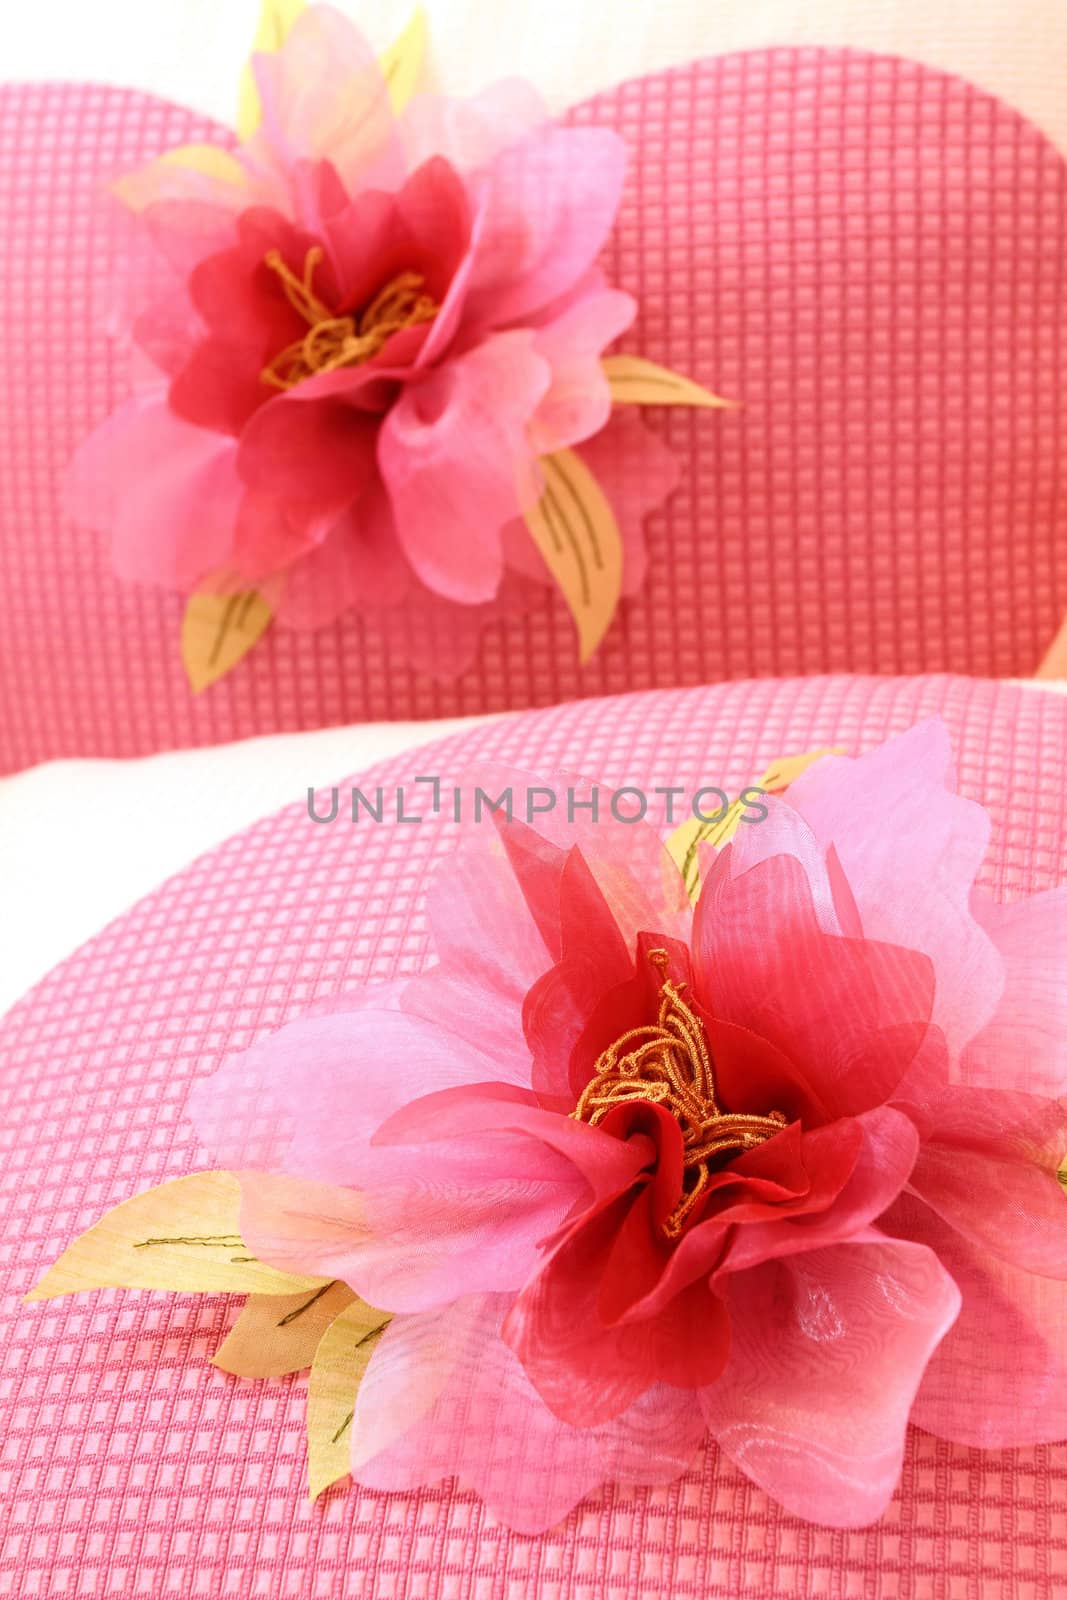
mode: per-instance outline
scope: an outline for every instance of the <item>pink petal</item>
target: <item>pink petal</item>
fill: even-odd
[[[311,190],[301,180],[309,167],[328,158],[349,194],[364,186],[394,187],[403,178],[404,166],[388,91],[372,49],[346,17],[328,5],[314,5],[303,11],[279,52],[253,56],[252,67],[262,107],[262,126],[244,149],[250,168],[288,180],[290,202],[303,224],[316,227],[322,221]]]
[[[485,633],[530,608],[529,587],[516,575],[505,572],[500,588],[493,600],[477,606],[458,605],[431,590],[415,578],[402,606],[363,610],[364,621],[383,641],[391,657],[431,680],[452,683],[475,663]]]
[[[946,785],[951,753],[948,732],[941,723],[929,720],[860,759],[829,758],[814,765],[790,787],[788,801],[810,825],[823,848],[833,842],[858,906],[866,936],[926,953],[936,965],[937,981],[933,1021],[942,1028],[954,1055],[993,1016],[1003,988],[1002,966],[992,941],[975,919],[969,903],[975,876],[989,843],[990,821],[980,806],[953,793]]]
[[[773,856],[735,877],[730,846],[720,854],[700,896],[694,920],[693,949],[697,994],[720,1017],[745,1027],[771,1042],[791,1060],[831,1116],[855,1115],[890,1099],[925,1041],[934,996],[932,963],[923,955],[884,944],[827,935],[820,927],[808,880],[798,859],[788,855]]]
[[[260,494],[277,496],[297,524],[319,519],[333,523],[378,482],[376,425],[362,414],[338,400],[305,398],[295,389],[267,403],[251,418],[241,437],[236,464],[244,481]]]
[[[516,803],[515,819],[501,830],[511,864],[549,950],[558,957],[561,910],[559,898],[561,880],[571,851],[580,853],[627,948],[633,951],[641,932],[654,928],[679,941],[687,941],[693,917],[680,871],[668,854],[656,829],[644,821],[612,826],[609,801],[612,790],[569,772],[516,784],[515,794],[527,803]],[[531,825],[520,821],[523,816],[535,818]]]
[[[407,1491],[454,1477],[460,1489],[476,1491],[492,1513],[520,1532],[537,1535],[559,1521],[575,1504],[605,1481],[667,1483],[691,1466],[704,1428],[696,1408],[681,1391],[656,1385],[623,1415],[598,1428],[570,1428],[551,1415],[498,1335],[507,1300],[490,1297],[458,1304],[446,1312],[395,1319],[377,1345],[359,1390],[353,1422],[353,1473],[360,1484],[373,1489]]]
[[[234,532],[234,542],[229,567],[237,578],[251,584],[266,584],[280,572],[313,553],[329,532],[328,525],[322,520],[297,524],[290,520],[283,505],[275,497],[245,489],[241,499]],[[279,593],[283,597],[287,585],[283,584]],[[276,612],[284,600],[275,601]]]
[[[238,1173],[241,1189],[241,1237],[250,1252],[258,1259],[295,1274],[345,1279],[360,1248],[369,1241],[363,1196],[352,1190],[271,1173],[244,1171]]]
[[[645,523],[649,514],[659,509],[678,485],[682,471],[679,460],[641,419],[638,408],[616,408],[604,429],[579,444],[576,450],[601,487],[615,515],[624,547],[623,595],[635,594],[645,582],[647,566]],[[503,541],[508,567],[549,588],[554,584],[524,522],[516,521],[505,527]]]
[[[237,436],[265,399],[265,391],[257,371],[244,360],[244,352],[221,340],[209,339],[199,342],[174,378],[169,393],[169,402],[175,414],[199,427]]]
[[[326,236],[339,293],[335,307],[338,315],[361,309],[393,278],[403,272],[417,271],[424,278],[427,292],[441,302],[470,242],[471,218],[466,189],[455,170],[443,159],[435,156],[414,172],[396,194],[367,189],[357,194],[327,223]]]
[[[114,568],[121,578],[187,590],[227,565],[243,490],[236,469],[236,448],[233,439],[195,427],[175,416],[168,405],[164,386],[141,392],[118,409],[81,445],[70,466],[66,487],[68,513],[76,523],[111,533]]]
[[[444,1307],[466,1294],[517,1289],[534,1270],[540,1241],[555,1232],[584,1188],[558,1161],[555,1173],[546,1179],[481,1177],[468,1155],[466,1183],[440,1176],[431,1160],[420,1166],[421,1152],[403,1151],[392,1185],[366,1192],[281,1174],[241,1171],[241,1236],[253,1255],[286,1271],[342,1279],[369,1303],[384,1310],[407,1313]],[[538,1149],[537,1165],[547,1169],[551,1159]]]
[[[484,169],[474,193],[487,196],[489,208],[469,292],[465,320],[467,326],[502,328],[528,318],[570,291],[596,262],[613,225],[621,197],[626,160],[625,144],[617,134],[606,128],[562,128],[550,126],[538,130],[500,154]]]
[[[186,185],[192,191],[184,198],[162,198],[147,207],[140,219],[154,245],[181,280],[181,285],[175,292],[184,296],[187,292],[186,281],[203,260],[232,246],[237,218],[256,200],[252,192],[240,191],[241,202],[238,209],[229,203],[220,206],[210,197],[198,197],[194,186],[205,181],[190,173]],[[175,164],[174,171],[185,171]]]
[[[444,861],[434,877],[427,896],[427,915],[440,964],[412,981],[405,994],[404,1008],[479,1042],[492,1055],[523,1051],[522,1012],[526,994],[545,970],[550,960],[508,865],[479,838],[451,859]],[[506,777],[499,785],[483,775],[483,791],[495,796],[508,787]],[[473,793],[471,779],[463,777],[465,792]],[[424,790],[427,801],[432,803],[432,789]]]
[[[700,1395],[709,1429],[732,1461],[791,1513],[830,1527],[862,1527],[878,1519],[887,1507],[898,1482],[910,1409],[928,1361],[958,1315],[960,1293],[931,1250],[885,1238],[870,1230],[859,1242],[839,1245],[754,1269],[730,1280],[730,1310],[735,1330],[730,1361],[722,1377]]]
[[[1016,1092],[972,1089],[954,1085],[928,1109],[929,1127],[909,1186],[934,1211],[979,1249],[986,1250],[1021,1270],[1057,1278],[1067,1278],[1067,1218],[1064,1193],[1055,1173],[1067,1151],[1067,1103],[1041,1099]]]
[[[246,1051],[227,1058],[212,1076],[196,1083],[186,1108],[201,1140],[219,1165],[280,1170],[328,1184],[358,1186],[370,1176],[370,1138],[387,1117],[418,1096],[456,1085],[509,1077],[521,1084],[524,1062],[493,1061],[466,1042],[400,1010],[382,1008],[380,989],[370,988],[345,996],[345,1010],[301,1018],[264,1037]]]
[[[464,175],[489,164],[502,150],[516,145],[550,121],[547,106],[532,85],[524,79],[515,78],[498,81],[472,97],[462,98],[429,93],[417,95],[409,102],[400,119],[397,129],[411,170],[436,156],[443,157]]]
[[[491,598],[499,587],[503,566],[499,530],[522,510],[523,486],[533,465],[525,427],[549,384],[548,365],[534,352],[531,334],[519,332],[495,336],[406,389],[382,425],[378,455],[382,475],[389,491],[401,543],[421,581],[442,595],[468,605]]]
[[[529,991],[524,1005],[524,1029],[532,1060],[532,1080],[539,1093],[552,1104],[571,1109],[579,1085],[572,1083],[571,1062],[574,1051],[605,994],[633,977],[633,959],[605,899],[579,850],[569,851],[559,878],[558,900],[560,959]]]
[[[342,1279],[371,1304],[386,1311],[413,1312],[444,1307],[466,1294],[517,1289],[535,1268],[539,1241],[556,1231],[583,1187],[578,1180],[504,1178],[492,1181],[471,1170],[469,1184],[443,1181],[431,1164],[419,1166],[419,1153],[405,1152],[394,1186],[369,1193],[279,1174],[241,1171],[241,1236],[253,1255],[286,1271]],[[543,1152],[537,1152],[540,1167],[550,1165]]]
[[[664,1270],[671,1250],[656,1222],[652,1185],[639,1185],[589,1211],[559,1239],[545,1265],[523,1287],[506,1319],[503,1336],[548,1407],[571,1425],[596,1426],[624,1413],[654,1382],[664,1380],[683,1388],[696,1388],[711,1381],[723,1368],[730,1346],[729,1320],[723,1300],[710,1291],[706,1279],[692,1281],[646,1316],[628,1315],[624,1297],[637,1279],[641,1300]]]
[[[962,1445],[994,1450],[1063,1440],[1067,1435],[1067,1282],[1037,1276],[987,1254],[914,1198],[902,1197],[884,1222],[889,1231],[916,1240],[934,1250],[963,1293],[960,1317],[930,1361],[912,1415],[917,1426]]]
[[[389,504],[379,483],[329,528],[323,539],[293,563],[281,587],[276,613],[279,624],[297,629],[320,628],[347,610],[400,605],[411,587],[413,577],[397,546]]]
[[[1016,1087],[1033,1093],[1055,1095],[1067,1092],[1067,888],[1060,888],[1006,905],[996,905],[977,895],[971,900],[974,915],[994,943],[1005,967],[1005,988],[991,1022],[967,1045],[960,1064],[966,1082],[996,1088]]]
[[[826,852],[801,814],[784,798],[767,794],[761,802],[768,814],[761,820],[739,826],[731,843],[731,873],[736,877],[775,856],[790,856],[799,861],[808,884],[818,925],[827,935],[844,933],[838,914]],[[862,929],[853,928],[851,936],[862,937]],[[713,870],[716,856],[711,854],[708,865]],[[707,869],[701,876],[708,877]]]
[[[799,1208],[780,1220],[772,1218],[737,1228],[723,1264],[713,1280],[723,1293],[725,1277],[785,1256],[847,1242],[876,1221],[896,1199],[911,1174],[919,1149],[918,1134],[908,1118],[888,1107],[880,1107],[856,1119],[863,1135],[863,1146],[852,1173],[832,1202],[820,1211],[806,1213]]]
[[[611,389],[602,366],[602,353],[634,320],[638,303],[629,295],[595,282],[579,297],[566,304],[549,322],[538,327],[535,348],[549,363],[553,381],[531,424],[531,442],[538,456],[550,454],[589,439],[605,427],[612,413]]]
[[[428,1161],[424,1146],[445,1142],[484,1139],[486,1145],[480,1154],[483,1171],[493,1174],[501,1167],[496,1151],[506,1151],[507,1170],[515,1172],[516,1152],[532,1140],[563,1159],[563,1164],[546,1159],[543,1169],[566,1182],[573,1174],[576,1197],[597,1201],[617,1195],[633,1181],[655,1153],[649,1141],[640,1135],[621,1139],[558,1112],[543,1108],[534,1092],[504,1083],[486,1083],[435,1092],[411,1103],[390,1116],[374,1136],[375,1147],[418,1145]],[[520,1136],[506,1142],[501,1135]]]

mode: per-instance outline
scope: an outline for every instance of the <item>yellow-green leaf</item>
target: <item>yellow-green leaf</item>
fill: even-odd
[[[390,1317],[357,1300],[339,1315],[324,1334],[316,1350],[310,1373],[307,1406],[308,1473],[309,1497],[313,1500],[332,1484],[349,1474],[351,1431],[356,1393],[378,1340]]]
[[[780,758],[769,766],[756,786],[770,793],[775,794],[782,793],[814,763],[828,756],[845,754],[843,747],[822,747],[798,756]]]
[[[192,596],[187,602],[181,628],[181,654],[187,677],[194,693],[199,693],[229,672],[256,644],[272,620],[272,608],[261,594],[254,590],[233,594],[205,592]]]
[[[261,0],[260,14],[251,53],[275,53],[281,49],[292,29],[306,8],[305,0]],[[259,128],[262,116],[262,108],[250,62],[243,71],[239,92],[237,130],[241,142],[249,140]]]
[[[690,818],[676,828],[666,841],[666,849],[680,871],[691,901],[695,903],[699,896],[701,885],[699,859],[701,843],[719,849],[734,836],[748,807],[743,800],[737,799],[727,807],[722,817],[712,821]],[[826,756],[844,753],[838,748],[824,747],[798,756],[784,757],[772,762],[763,775],[752,787],[770,794],[780,794],[816,761]]]
[[[700,886],[699,847],[703,842],[715,847],[726,843],[735,833],[746,808],[741,801],[735,800],[727,809],[721,819],[711,822],[692,817],[677,827],[666,841],[666,849],[681,873],[691,901],[694,905],[699,896]]]
[[[1066,617],[1056,636],[1037,669],[1035,677],[1039,679],[1067,679],[1067,619]]]
[[[242,1241],[239,1228],[240,1186],[234,1173],[210,1170],[168,1182],[117,1205],[69,1246],[25,1299],[39,1300],[102,1287],[121,1287],[181,1291],[279,1294],[314,1289],[325,1280],[299,1277],[275,1269],[253,1259]]]
[[[320,1340],[330,1325],[357,1297],[346,1284],[334,1279],[315,1289],[284,1295],[253,1295],[248,1298],[239,1317],[212,1359],[215,1365],[236,1376],[253,1379],[278,1377],[310,1367]]]
[[[113,182],[110,190],[130,211],[140,213],[152,204],[172,198],[179,198],[188,191],[188,185],[181,182],[181,173],[193,173],[226,191],[248,188],[248,174],[234,155],[221,147],[204,143],[185,145],[166,152],[147,165],[123,176]]]
[[[576,453],[565,451],[540,459],[546,485],[540,499],[526,514],[526,524],[576,623],[581,663],[586,662],[597,648],[613,619],[621,591],[623,560],[622,541],[612,508],[592,473]]]
[[[618,404],[654,405],[677,407],[732,408],[735,402],[719,397],[685,376],[643,358],[618,353],[603,360],[603,369],[609,381],[613,401]]]
[[[428,32],[426,15],[421,5],[414,13],[408,25],[397,39],[379,58],[379,67],[388,87],[394,111],[400,115],[416,91],[424,68]]]

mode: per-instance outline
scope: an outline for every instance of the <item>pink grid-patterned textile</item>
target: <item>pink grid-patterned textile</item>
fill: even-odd
[[[207,1363],[238,1307],[233,1299],[113,1292],[23,1307],[17,1298],[73,1236],[117,1200],[201,1164],[182,1110],[191,1080],[319,998],[357,981],[417,971],[427,956],[419,880],[446,847],[452,823],[315,825],[300,804],[254,826],[189,867],[53,972],[0,1024],[0,1196],[7,1215],[0,1352],[6,1421],[0,1452],[0,1592],[13,1596],[167,1597],[343,1597],[361,1600],[739,1600],[846,1600],[1046,1600],[1067,1572],[1067,1445],[988,1456],[912,1432],[901,1488],[882,1524],[865,1532],[829,1532],[792,1520],[710,1449],[699,1468],[669,1490],[611,1489],[584,1503],[557,1529],[538,1539],[510,1534],[449,1485],[410,1496],[337,1489],[312,1508],[304,1500],[303,1378],[258,1384],[231,1379]],[[837,677],[652,693],[557,708],[486,726],[376,768],[361,785],[408,783],[421,772],[457,777],[472,761],[503,761],[546,772],[560,764],[615,785],[742,784],[775,756],[835,742],[859,752],[926,715],[942,714],[952,733],[963,790],[989,806],[995,825],[985,884],[1006,899],[1067,881],[1067,700],[1030,690],[948,676],[896,681]]]
[[[684,462],[683,485],[667,510],[650,521],[652,574],[590,666],[578,669],[572,627],[559,600],[488,635],[477,667],[448,687],[412,675],[352,618],[313,636],[277,630],[227,679],[194,701],[178,661],[180,598],[121,586],[110,572],[106,541],[72,529],[60,515],[60,473],[75,443],[126,393],[126,367],[106,338],[111,275],[125,232],[95,199],[105,178],[208,131],[190,114],[130,92],[71,86],[9,88],[0,93],[0,224],[6,241],[0,325],[8,353],[0,395],[0,772],[58,755],[130,755],[347,721],[430,717],[551,703],[575,696],[751,676],[832,671],[1030,674],[1067,609],[1067,430],[1060,421],[1067,366],[1067,167],[1048,141],[1010,109],[959,79],[893,58],[837,50],[788,49],[729,55],[630,83],[575,111],[573,120],[618,126],[632,151],[628,190],[607,263],[611,277],[640,296],[642,316],[627,344],[744,402],[733,414],[659,413],[656,421]]]

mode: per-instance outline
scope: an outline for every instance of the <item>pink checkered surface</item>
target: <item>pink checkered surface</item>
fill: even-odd
[[[117,273],[149,271],[147,257],[121,265],[128,232],[100,198],[105,180],[174,145],[213,134],[191,114],[131,92],[81,86],[12,86],[0,93],[0,221],[6,241],[0,320],[7,349],[0,399],[0,771],[56,756],[128,755],[350,721],[436,717],[534,705],[630,689],[823,671],[898,673],[944,670],[1023,677],[1035,669],[1067,608],[1067,428],[1060,423],[1067,368],[1067,170],[1059,153],[1013,110],[957,78],[898,59],[840,50],[786,49],[726,55],[629,83],[574,111],[572,121],[617,126],[630,146],[630,180],[605,265],[612,280],[639,296],[641,316],[625,345],[743,402],[733,413],[646,412],[683,461],[683,483],[667,508],[650,519],[651,573],[590,665],[578,668],[572,626],[560,599],[487,635],[476,668],[450,685],[413,675],[352,617],[314,635],[276,629],[229,677],[194,700],[177,652],[182,598],[121,585],[111,573],[106,539],[73,529],[61,514],[61,472],[75,445],[128,392],[127,362],[107,336]]]
[[[606,1488],[539,1539],[508,1533],[469,1495],[445,1485],[406,1496],[337,1487],[312,1507],[305,1498],[304,1377],[255,1384],[226,1376],[208,1362],[239,1307],[236,1299],[110,1291],[24,1306],[18,1298],[76,1234],[118,1200],[204,1164],[182,1113],[191,1082],[316,1000],[359,982],[418,971],[428,958],[421,885],[455,831],[447,813],[417,826],[346,822],[344,802],[336,824],[316,825],[301,803],[260,822],[191,865],[55,970],[0,1023],[0,1190],[7,1215],[0,1357],[6,1418],[0,1454],[0,1592],[15,1597],[350,1597],[361,1600],[691,1600],[786,1597],[802,1600],[1037,1600],[1063,1593],[1067,1574],[1067,1445],[988,1455],[911,1431],[901,1487],[882,1523],[864,1532],[833,1532],[794,1521],[709,1447],[695,1471],[668,1489]],[[1067,700],[1004,684],[938,675],[907,680],[831,677],[661,691],[573,704],[488,724],[373,769],[360,786],[407,784],[420,773],[457,777],[474,762],[513,763],[534,774],[564,767],[616,786],[721,783],[734,791],[778,756],[836,743],[858,753],[931,714],[944,717],[952,736],[962,790],[990,808],[994,836],[982,883],[1005,900],[1067,881]]]

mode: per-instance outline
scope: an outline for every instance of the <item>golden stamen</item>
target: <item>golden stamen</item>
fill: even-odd
[[[786,1115],[776,1110],[765,1116],[727,1112],[718,1102],[713,1062],[702,1023],[680,994],[685,984],[676,985],[664,976],[670,959],[666,950],[651,950],[648,958],[663,974],[657,1023],[629,1031],[602,1053],[571,1117],[596,1126],[617,1105],[640,1100],[664,1106],[677,1120],[683,1136],[683,1196],[663,1226],[667,1237],[677,1238],[708,1185],[713,1167],[725,1156],[749,1150],[779,1133],[787,1124]]]
[[[432,320],[440,308],[430,295],[423,293],[424,279],[415,272],[402,273],[388,283],[360,315],[337,316],[316,295],[313,285],[314,272],[324,259],[321,247],[315,246],[307,251],[302,278],[298,278],[276,249],[266,255],[264,264],[277,275],[289,304],[310,326],[307,334],[287,347],[260,371],[261,382],[284,391],[317,374],[360,365],[376,356],[394,332]]]

